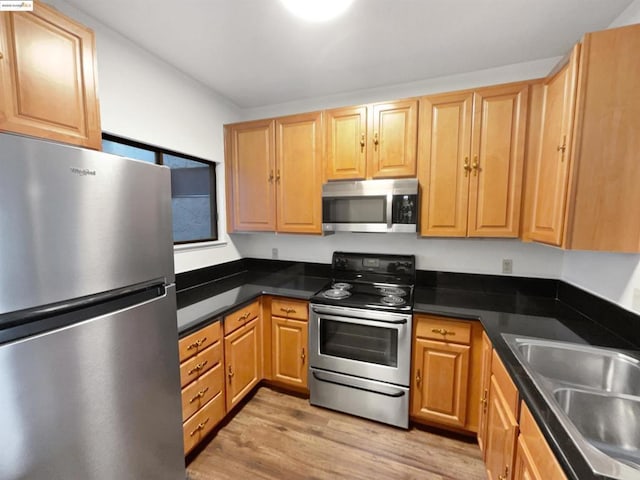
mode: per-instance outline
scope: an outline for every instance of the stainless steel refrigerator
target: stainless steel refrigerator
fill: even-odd
[[[171,213],[170,172],[167,168],[107,154],[4,133],[0,135],[0,479],[83,479],[185,479],[183,452]]]

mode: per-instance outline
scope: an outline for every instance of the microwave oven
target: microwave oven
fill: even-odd
[[[330,182],[323,185],[322,194],[322,203],[323,233],[331,233],[340,231],[355,232],[400,232],[413,233],[417,232],[418,204],[418,181],[414,179],[385,179],[381,180],[349,181]]]

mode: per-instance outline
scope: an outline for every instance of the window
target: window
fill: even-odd
[[[166,166],[171,169],[171,181],[173,216],[173,238],[175,244],[217,240],[217,217],[215,163],[152,146],[103,133],[102,147],[105,152]]]

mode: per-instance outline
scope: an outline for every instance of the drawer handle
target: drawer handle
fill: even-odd
[[[199,399],[203,397],[209,389],[209,387],[206,387],[206,388],[198,392],[194,397],[190,399],[189,403],[192,403]]]
[[[301,354],[302,364],[306,363],[305,362],[306,356],[305,352],[305,348],[303,346]]]
[[[192,350],[192,349],[200,347],[207,339],[207,337],[203,337],[203,338],[191,344],[187,347],[187,350]]]
[[[243,321],[247,319],[251,314],[250,312],[246,312],[238,318],[238,321]]]
[[[292,308],[286,307],[288,308],[285,308],[281,307],[280,310],[288,314],[291,313],[296,313],[296,310]]]
[[[232,377],[234,376],[234,372],[232,371],[232,367],[230,364],[228,368],[228,373],[229,381],[231,382]]]
[[[203,369],[208,363],[208,362],[206,359],[205,361],[196,365],[190,370],[188,371],[188,375],[190,375]]]
[[[447,329],[441,328],[436,328],[432,329],[433,334],[434,333],[440,334],[444,336],[448,335],[455,336],[455,332],[446,330]]]
[[[205,427],[209,420],[209,418],[208,418],[199,424],[197,426],[190,434],[191,437],[194,436],[194,435]]]

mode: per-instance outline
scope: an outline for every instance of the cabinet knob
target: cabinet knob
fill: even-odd
[[[301,355],[302,363],[303,365],[305,362],[306,356],[305,352],[305,348],[303,346]]]
[[[564,157],[567,146],[566,143],[566,135],[564,135],[563,138],[563,143],[562,145],[557,147],[557,151],[560,152],[561,152],[561,161],[564,161]]]
[[[198,392],[195,396],[190,399],[189,403],[192,403],[199,399],[203,397],[209,389],[209,387],[206,387],[206,388]]]
[[[208,362],[206,359],[205,361],[196,365],[191,369],[188,371],[188,375],[192,375],[194,373],[198,372],[204,368],[208,363]]]
[[[274,176],[273,170],[270,170],[269,176],[268,178],[268,182],[271,183],[273,182]]]
[[[197,427],[191,433],[190,431],[190,436],[194,436],[194,435],[205,427],[209,420],[209,418],[208,418],[204,420],[204,421],[197,425]]]
[[[360,144],[361,148],[361,152],[364,151],[365,143],[365,134],[363,133],[361,133]]]
[[[479,166],[480,167],[477,154],[474,156],[474,160],[472,164],[472,168],[474,171],[474,176],[477,176],[479,170],[480,170]]]
[[[232,367],[230,364],[228,368],[228,374],[229,380],[230,382],[234,375],[234,372],[232,371]]]
[[[374,134],[373,141],[376,152],[379,143],[378,132],[375,132]]]
[[[480,402],[483,408],[483,413],[485,413],[487,412],[488,402],[488,391],[485,389],[483,393],[483,396]]]
[[[4,57],[1,51],[0,53],[0,59],[1,61]]]
[[[469,163],[469,157],[467,156],[465,156],[463,167],[464,171],[464,176],[467,177],[469,172],[471,169],[471,167]]]
[[[276,183],[279,183],[281,178],[281,177],[280,173],[279,168],[276,173],[276,178],[275,176]]]
[[[187,347],[187,350],[192,350],[192,349],[200,347],[207,339],[207,337],[203,337],[203,338],[191,344]]]
[[[507,480],[509,477],[509,466],[505,466],[504,473],[504,474],[498,476],[499,480]]]
[[[420,387],[421,381],[421,374],[420,369],[418,369],[416,375],[416,383],[417,387]]]
[[[280,310],[288,314],[291,313],[295,313],[296,311],[295,309],[287,307],[281,307]]]

